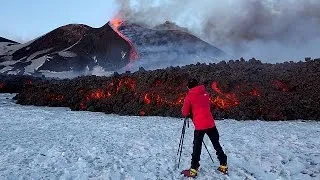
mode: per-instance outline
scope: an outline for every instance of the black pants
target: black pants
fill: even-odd
[[[219,135],[218,131],[216,127],[214,127],[209,129],[203,130],[195,130],[194,132],[193,151],[192,155],[191,168],[196,169],[201,165],[199,164],[202,146],[204,135],[207,134],[211,141],[216,152],[217,157],[220,162],[220,165],[226,165],[227,163],[227,157],[224,152],[219,142]]]

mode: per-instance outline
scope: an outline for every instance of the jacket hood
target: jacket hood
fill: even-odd
[[[189,89],[189,93],[194,94],[201,94],[206,93],[205,86],[204,85],[201,85],[197,86],[193,88]]]

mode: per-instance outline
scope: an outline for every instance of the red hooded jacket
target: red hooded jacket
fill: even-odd
[[[215,122],[210,110],[210,104],[209,95],[206,91],[204,85],[200,85],[190,89],[186,97],[185,98],[184,103],[182,109],[182,113],[185,117],[189,115],[192,115],[192,119],[196,130],[202,130],[211,128],[215,126]]]

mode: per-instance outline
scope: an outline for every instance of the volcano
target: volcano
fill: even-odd
[[[125,54],[129,54],[131,48],[130,44],[120,36],[107,24],[99,28],[94,28],[80,24],[72,24],[60,27],[34,40],[24,44],[14,44],[8,47],[8,43],[2,45],[3,52],[1,57],[0,72],[8,74],[28,74],[35,75],[44,74],[59,77],[63,74],[66,76],[84,75],[85,71],[91,71],[95,68],[99,67],[107,71],[113,71],[123,67],[130,62],[130,57]]]
[[[118,30],[126,37],[132,41],[139,54],[139,61],[135,61],[136,67],[143,67],[147,69],[155,69],[164,68],[170,66],[179,66],[198,63],[199,61],[208,63],[216,61],[217,58],[221,58],[227,55],[221,50],[208,43],[193,35],[185,28],[179,26],[171,22],[167,21],[163,24],[161,24],[154,27],[149,27],[145,25],[137,24],[128,22],[124,22],[119,25]]]
[[[100,28],[93,28],[89,26],[81,24],[71,24],[60,27],[38,38],[23,44],[18,43],[4,38],[0,39],[0,73],[26,75],[42,76],[63,78],[80,76],[93,74],[98,71],[105,75],[109,72],[124,70],[134,70],[133,67],[143,67],[146,69],[158,68],[195,63],[200,59],[207,59],[211,62],[213,58],[222,57],[224,54],[221,50],[205,42],[188,32],[187,29],[181,28],[173,23],[167,22],[152,28],[142,25],[126,22],[114,19]]]

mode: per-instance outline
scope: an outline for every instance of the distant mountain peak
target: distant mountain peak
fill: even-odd
[[[6,42],[10,43],[19,44],[18,42],[11,40],[1,37],[0,38],[0,42]]]
[[[154,28],[154,29],[159,30],[178,30],[190,33],[190,31],[186,28],[180,26],[173,22],[169,21],[166,21],[162,24],[156,25]]]

